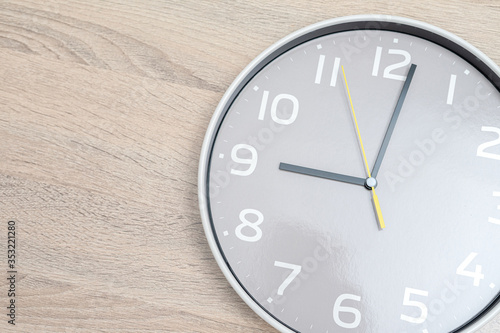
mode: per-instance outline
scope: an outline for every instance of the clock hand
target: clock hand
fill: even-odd
[[[404,84],[391,119],[384,138],[377,157],[374,165],[372,169],[372,176],[375,177],[377,176],[384,156],[387,149],[388,145],[396,124],[397,120],[401,110],[408,91],[416,69],[417,65],[412,64],[409,70],[406,80]]]
[[[354,122],[356,131],[363,157],[368,177],[367,181],[373,182],[376,184],[376,180],[371,175],[364,148],[359,128],[354,109],[353,104],[348,85],[343,65],[342,68],[343,75],[348,97],[349,98],[350,108],[352,112]],[[381,229],[385,229],[385,225],[380,206],[379,200],[374,187],[371,187],[373,204],[375,209],[379,225]]]
[[[300,166],[284,163],[280,163],[279,168],[280,170],[292,172],[300,174],[312,176],[327,179],[343,182],[351,184],[365,186],[366,179],[355,177],[334,173],[329,172],[316,169],[308,168]]]

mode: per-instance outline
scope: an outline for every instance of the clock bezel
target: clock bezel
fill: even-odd
[[[212,117],[207,130],[201,151],[198,176],[198,195],[203,227],[211,250],[222,272],[232,287],[248,306],[264,320],[279,331],[289,333],[297,331],[280,321],[260,305],[238,280],[225,256],[217,237],[211,216],[209,190],[209,173],[213,147],[220,127],[233,102],[248,83],[257,73],[282,54],[299,45],[319,37],[344,31],[363,30],[384,30],[404,33],[425,39],[450,50],[467,61],[489,79],[496,89],[500,92],[500,68],[482,52],[461,38],[447,31],[429,24],[408,18],[384,15],[358,15],[337,18],[319,22],[299,30],[283,38],[271,46],[254,59],[237,77],[229,87],[219,103]],[[500,293],[483,311],[451,333],[467,333],[474,332],[500,313]]]

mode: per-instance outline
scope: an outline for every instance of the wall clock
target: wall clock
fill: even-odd
[[[199,199],[205,232],[216,260],[233,288],[252,309],[281,332],[377,332],[418,333],[472,332],[500,311],[500,69],[482,53],[456,36],[427,24],[403,18],[380,16],[356,16],[330,20],[300,30],[278,42],[255,59],[238,77],[223,97],[210,123],[202,150],[199,173]]]

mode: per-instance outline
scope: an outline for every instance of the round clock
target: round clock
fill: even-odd
[[[233,288],[252,309],[281,332],[384,332],[409,333],[473,332],[500,310],[500,69],[482,53],[456,36],[427,24],[407,19],[382,16],[355,16],[326,21],[298,31],[278,42],[255,59],[237,78],[223,97],[210,123],[202,150],[199,172],[199,196],[202,218],[207,238],[217,262]]]

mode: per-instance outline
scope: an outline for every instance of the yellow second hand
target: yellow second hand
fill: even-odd
[[[344,68],[345,67],[341,66],[345,83],[348,96],[353,116],[356,129],[361,148],[364,161],[367,173],[369,178],[371,177],[371,174],[367,160],[366,155],[363,144],[357,120],[354,109],[352,100],[347,82],[346,76],[345,73]]]
[[[366,169],[368,177],[371,178],[371,174],[367,160],[366,155],[359,128],[357,120],[354,109],[353,104],[348,85],[343,65],[341,66],[348,96],[352,113],[353,115],[355,125],[362,153]],[[382,214],[379,201],[374,188],[372,188],[372,197],[378,220],[380,228],[383,229],[385,228],[385,223]]]

